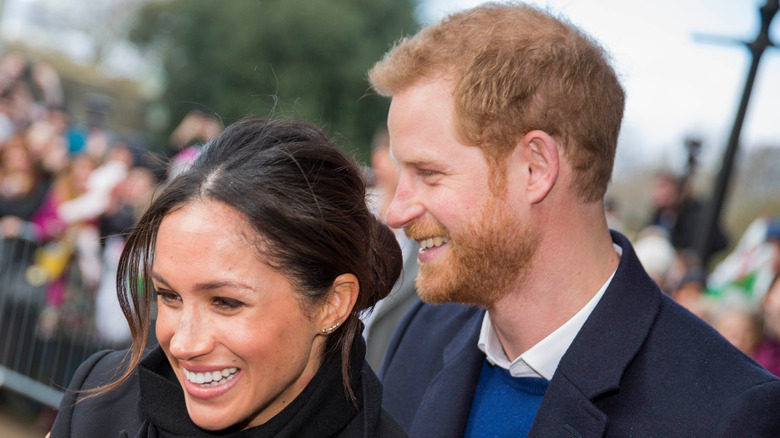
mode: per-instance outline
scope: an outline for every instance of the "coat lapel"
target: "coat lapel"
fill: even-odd
[[[598,437],[604,434],[608,417],[592,401],[608,393],[618,390],[624,372],[643,344],[660,309],[661,292],[647,275],[638,260],[629,241],[624,236],[613,232],[613,241],[624,250],[617,271],[604,295],[563,357],[546,393],[528,436],[535,437],[561,436],[566,437]]]
[[[475,313],[459,331],[453,335],[453,339],[443,352],[443,368],[429,386],[418,409],[418,413],[409,436],[450,438],[463,435],[466,429],[471,403],[479,377],[484,355],[478,348],[477,344],[484,311]]]
[[[549,386],[535,418],[528,437],[601,437],[604,433],[606,426],[607,416],[579,391],[575,385],[564,376],[556,375]]]

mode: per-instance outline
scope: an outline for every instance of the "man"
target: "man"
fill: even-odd
[[[655,176],[651,189],[651,195],[653,206],[652,216],[647,226],[659,226],[667,231],[672,244],[678,251],[695,254],[697,234],[705,221],[707,210],[707,206],[694,196],[691,191],[690,177],[684,176],[679,176],[669,172],[662,172]],[[725,249],[728,244],[728,238],[717,223],[712,250],[716,252]]]
[[[388,119],[392,152],[400,168],[400,181],[387,215],[389,225],[401,228],[420,244],[417,290],[425,304],[417,302],[400,324],[389,346],[381,372],[385,407],[413,437],[500,436],[588,437],[595,436],[776,436],[780,430],[780,382],[726,342],[708,326],[663,295],[642,268],[627,238],[608,230],[602,201],[611,173],[624,104],[624,92],[601,48],[574,27],[528,5],[490,5],[459,13],[400,42],[369,72],[373,88],[392,99]]]

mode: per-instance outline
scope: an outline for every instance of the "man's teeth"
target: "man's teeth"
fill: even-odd
[[[419,241],[420,250],[424,251],[428,249],[438,247],[450,241],[449,237],[443,237],[438,236],[434,237],[428,238]]]
[[[230,367],[232,368],[226,368],[220,371],[206,372],[201,372],[195,373],[184,369],[184,374],[186,379],[193,383],[205,386],[214,386],[224,384],[233,378],[238,373],[238,368]]]

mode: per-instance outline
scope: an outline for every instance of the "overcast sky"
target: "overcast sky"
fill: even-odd
[[[753,41],[760,27],[759,8],[765,0],[655,0],[647,3],[621,0],[544,0],[530,2],[565,17],[601,42],[610,53],[627,91],[627,102],[619,156],[629,161],[661,160],[681,167],[685,156],[683,141],[687,136],[698,136],[704,140],[704,161],[718,162],[725,148],[741,97],[751,60],[748,50],[742,45],[717,44],[699,40],[694,35],[715,35]],[[770,145],[780,146],[780,47],[765,51],[760,65],[741,138],[743,147],[748,148]],[[423,21],[437,20],[448,13],[482,3],[476,0],[426,0],[418,10]],[[780,43],[780,17],[775,17],[770,33],[774,42]]]

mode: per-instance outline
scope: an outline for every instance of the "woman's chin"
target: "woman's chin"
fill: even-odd
[[[236,417],[229,412],[219,412],[222,410],[213,408],[205,409],[201,406],[187,406],[187,410],[191,420],[197,426],[202,429],[210,431],[218,431],[234,427],[241,423],[241,419]]]
[[[227,421],[219,421],[218,419],[210,418],[199,418],[190,414],[190,416],[194,424],[200,428],[209,431],[218,431],[233,427],[235,423]]]

